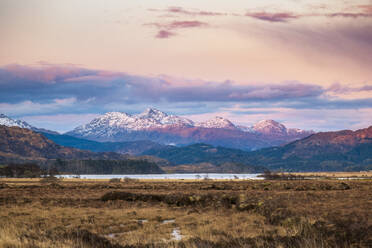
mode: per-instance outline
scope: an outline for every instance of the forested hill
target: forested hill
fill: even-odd
[[[162,173],[162,171],[155,163],[135,157],[111,152],[98,153],[66,147],[58,145],[41,134],[25,128],[11,127],[0,125],[0,164],[15,163],[33,162],[44,165],[48,165],[56,163],[56,161],[66,161],[57,166],[65,165],[64,169],[60,167],[62,171],[67,172],[78,171],[71,168],[74,166],[80,166],[81,173],[89,170],[89,173],[98,174],[103,172],[111,174],[112,173]],[[85,170],[81,167],[85,165]]]
[[[186,164],[201,163],[205,162],[217,164],[228,162],[242,163],[251,166],[262,166],[272,170],[297,171],[340,171],[349,170],[353,171],[368,170],[372,170],[372,125],[371,127],[355,131],[347,130],[332,132],[321,132],[283,146],[267,148],[252,152],[248,152],[236,149],[231,149],[203,144],[198,144],[182,147],[169,146],[161,149],[153,149],[145,152],[145,154],[157,156],[168,160],[175,165],[182,164]]]

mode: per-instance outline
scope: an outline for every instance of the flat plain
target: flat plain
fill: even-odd
[[[76,179],[50,180],[28,179],[11,179],[1,178],[0,183],[0,247],[174,247],[372,247],[372,179],[352,180],[318,179],[314,180],[160,180],[91,180]]]

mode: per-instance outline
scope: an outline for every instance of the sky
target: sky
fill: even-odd
[[[285,0],[215,0],[211,1],[199,0],[176,1],[172,0],[139,0],[135,1],[107,0],[74,1],[70,0],[0,0],[0,112],[17,119],[22,119],[35,126],[65,132],[85,123],[106,112],[115,111],[138,113],[151,106],[168,113],[184,116],[196,121],[202,121],[215,116],[226,117],[236,124],[249,126],[262,119],[273,119],[291,127],[321,131],[364,128],[372,125],[372,0],[331,0],[327,1]]]

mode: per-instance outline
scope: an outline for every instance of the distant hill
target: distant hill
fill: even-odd
[[[206,163],[189,164],[185,164],[170,166],[163,166],[162,169],[168,173],[261,173],[267,170],[267,168],[260,166],[251,166],[246,164],[234,162],[227,162],[219,164],[214,164],[204,162]]]
[[[131,173],[161,173],[162,171],[156,164],[143,159],[121,154],[110,152],[97,153],[78,149],[65,147],[58,145],[41,134],[25,128],[15,127],[8,127],[0,124],[0,163],[23,162],[28,162],[32,161],[41,164],[50,164],[60,160],[59,169],[64,172],[70,172],[62,168],[71,168],[71,164],[80,165],[80,171],[88,171],[92,173],[100,166],[112,168],[111,171],[120,171],[124,174],[126,170]],[[99,171],[110,171],[110,170],[101,168]],[[101,161],[99,164],[92,161]],[[61,167],[64,163],[65,167]],[[89,170],[85,167],[89,166]]]
[[[251,152],[221,147],[216,147],[205,144],[197,144],[181,147],[168,146],[164,148],[149,150],[143,153],[166,159],[174,165],[182,165],[179,169],[196,170],[199,168],[184,165],[199,164],[207,169],[209,165],[204,163],[209,163],[215,165],[219,165],[229,162],[248,165],[248,166],[265,167],[273,170],[296,171],[317,171],[372,170],[372,126],[368,128],[355,131],[346,130],[335,132],[321,132],[283,146],[267,148]]]
[[[128,154],[135,155],[143,153],[144,151],[156,148],[161,148],[165,146],[151,141],[143,140],[127,142],[100,142],[78,138],[67,135],[62,135],[47,133],[42,133],[44,136],[58,144],[63,146],[92,151],[95,152],[115,152],[123,154]]]
[[[143,154],[155,156],[168,160],[174,167],[166,167],[167,171],[180,172],[193,172],[198,173],[202,172],[239,173],[244,173],[263,172],[265,168],[261,166],[255,166],[247,162],[247,159],[250,158],[250,153],[242,150],[220,147],[215,147],[211,145],[200,143],[182,147],[168,146],[164,148],[148,150]]]
[[[252,152],[248,161],[253,164],[257,164],[266,166],[272,169],[278,169],[302,171],[331,171],[354,170],[372,170],[372,125],[368,128],[362,129],[356,131],[346,130],[334,132],[321,132],[283,146],[279,147],[266,148],[258,151]]]
[[[0,160],[25,159],[39,160],[54,159],[125,159],[127,158],[123,155],[111,152],[112,153],[98,153],[65,147],[58,145],[41,134],[25,128],[15,127],[7,127],[0,124]]]

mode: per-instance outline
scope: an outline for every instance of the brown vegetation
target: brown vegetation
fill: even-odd
[[[372,180],[326,180],[252,181],[248,180],[220,181],[206,180],[184,181],[163,181],[115,180],[115,182],[92,180],[58,180],[51,182],[41,182],[36,179],[8,179],[2,178],[0,182],[0,247],[372,247]]]

